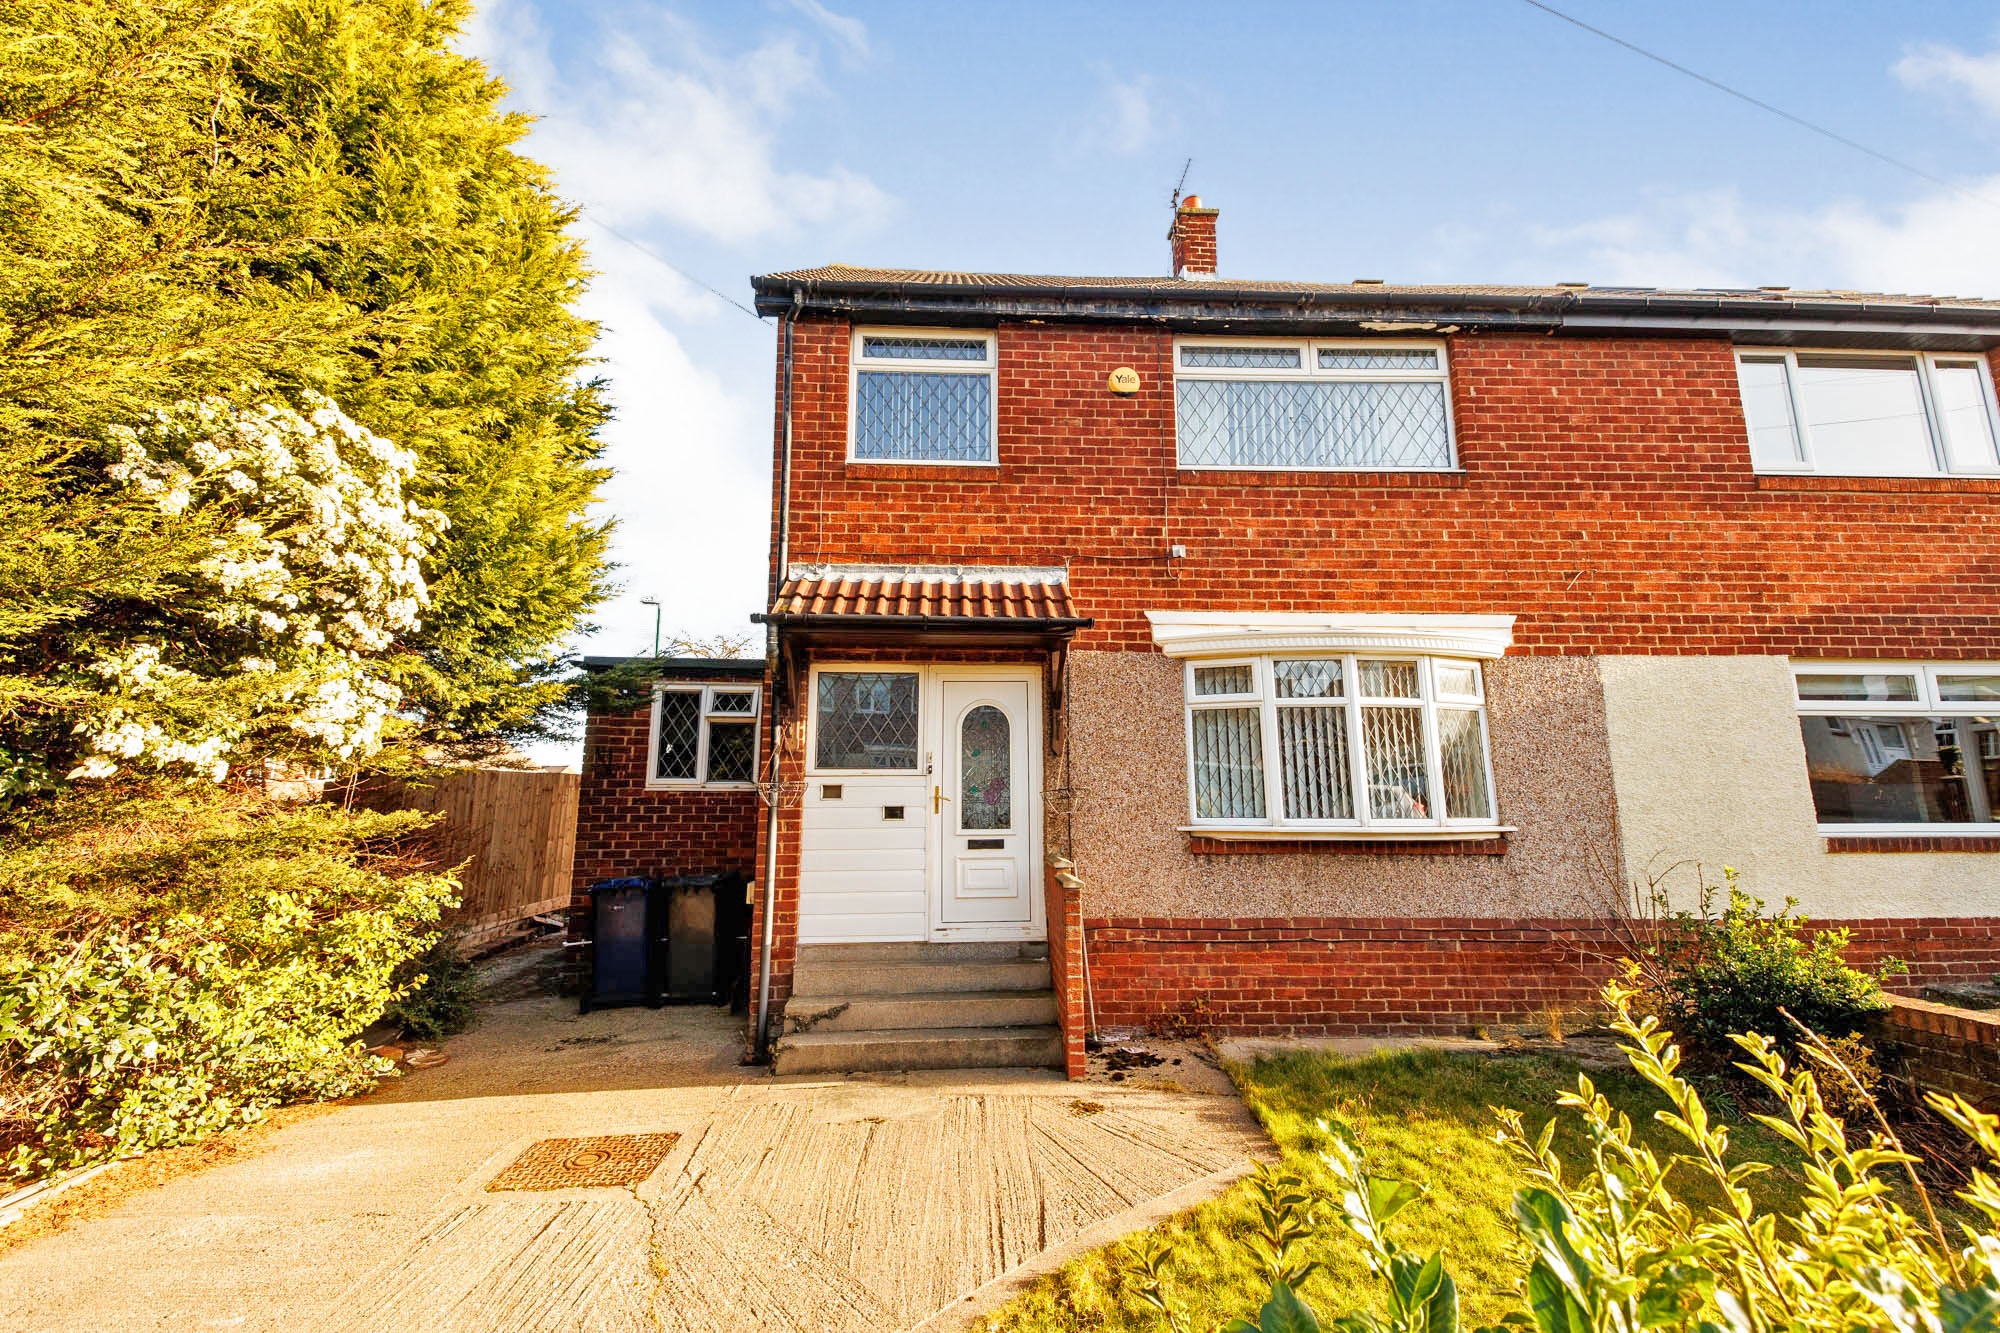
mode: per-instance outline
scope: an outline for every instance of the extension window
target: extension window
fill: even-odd
[[[917,464],[993,464],[996,459],[995,409],[998,341],[992,332],[968,331],[862,330],[855,332],[851,360],[852,366],[849,457],[851,461]]]
[[[1451,470],[1455,461],[1446,354],[1442,343],[1181,339],[1174,346],[1178,462],[1181,468],[1322,471]]]
[[[760,688],[669,683],[661,685],[654,693],[647,787],[652,788],[749,788],[756,782]]]
[[[2000,665],[1877,663],[1794,663],[1793,671],[1809,780],[1822,835],[1995,834],[1995,805],[2000,802]]]
[[[2000,475],[2000,419],[1986,362],[1977,355],[1773,350],[1738,350],[1739,381],[1753,463],[1758,471],[1858,476]]]

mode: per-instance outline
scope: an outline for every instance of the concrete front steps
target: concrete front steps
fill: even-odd
[[[807,945],[799,948],[783,1034],[773,1049],[774,1072],[782,1075],[958,1068],[1063,1067],[1063,1048],[1045,943],[1020,943]]]

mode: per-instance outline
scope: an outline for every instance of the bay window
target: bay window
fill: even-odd
[[[1977,355],[1739,349],[1739,380],[1753,463],[1758,470],[1861,476],[1991,475],[2000,471],[2000,422],[1985,361]]]
[[[1828,836],[1899,834],[1993,834],[2000,794],[2000,665],[1883,663],[1793,663],[1793,673],[1810,786],[1821,833]]]
[[[1222,660],[1190,660],[1185,665],[1190,801],[1193,828],[1393,833],[1496,828],[1481,667],[1477,660],[1299,652]]]

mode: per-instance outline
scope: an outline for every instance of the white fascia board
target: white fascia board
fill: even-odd
[[[1457,615],[1410,613],[1348,613],[1326,614],[1147,611],[1154,643],[1166,656],[1178,658],[1214,657],[1282,652],[1382,652],[1484,658],[1500,658],[1511,645],[1514,615]]]

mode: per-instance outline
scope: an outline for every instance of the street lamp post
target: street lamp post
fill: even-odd
[[[652,597],[645,597],[641,599],[641,605],[651,605],[655,611],[655,626],[653,640],[653,656],[657,659],[660,654],[660,640],[662,605],[658,598]]]

